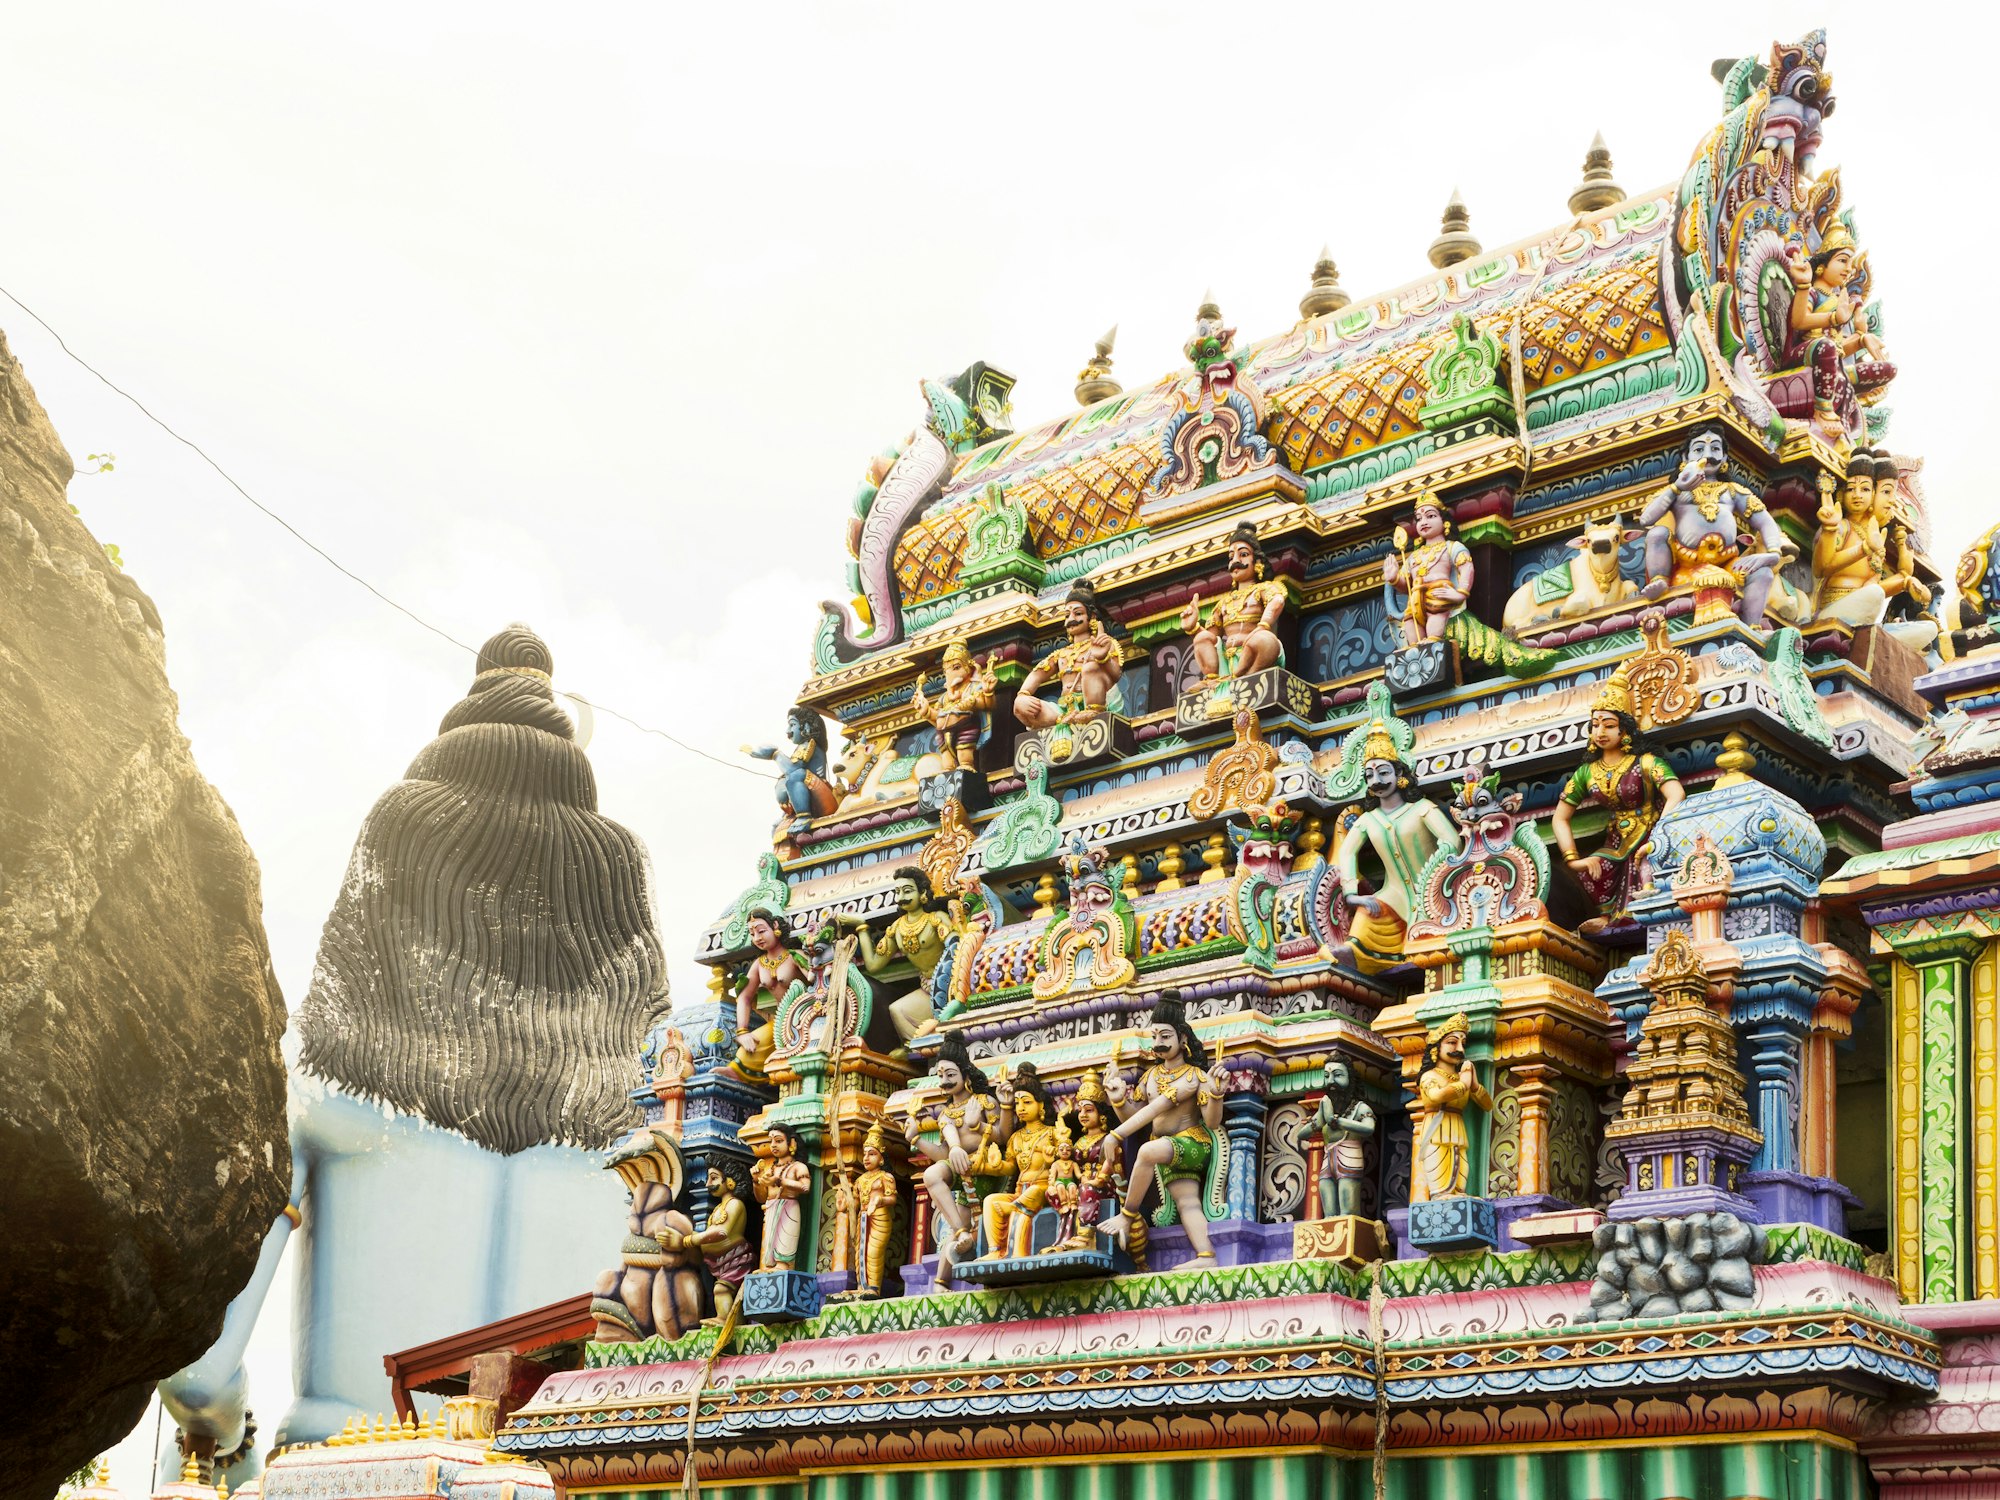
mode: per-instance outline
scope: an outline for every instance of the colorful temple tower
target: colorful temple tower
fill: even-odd
[[[1984,622],[1990,534],[1944,600],[1916,460],[1884,447],[1890,365],[1838,175],[1812,170],[1832,95],[1822,34],[1721,68],[1722,110],[1678,184],[1627,196],[1599,141],[1561,225],[1486,253],[1454,198],[1425,279],[1354,301],[1323,254],[1294,327],[1241,343],[1213,300],[1198,307],[1183,368],[1125,391],[1100,339],[1067,416],[1015,431],[1008,375],[985,363],[922,385],[915,432],[870,463],[849,523],[853,603],[827,606],[784,743],[753,752],[778,767],[781,817],[751,881],[698,940],[713,992],[647,1038],[642,1129],[612,1154],[633,1206],[586,1361],[497,1410],[496,1452],[543,1465],[567,1490],[655,1498],[689,1485],[782,1498],[1128,1495],[1973,1496],[2000,1477],[1983,1391],[2000,1359],[2000,1071],[1994,945],[2000,937],[2000,640]],[[281,1456],[265,1488],[307,1483],[325,1449]]]

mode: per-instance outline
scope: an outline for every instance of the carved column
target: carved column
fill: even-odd
[[[1316,1130],[1311,1133],[1306,1152],[1306,1171],[1307,1181],[1305,1201],[1302,1205],[1300,1216],[1302,1221],[1318,1221],[1322,1216],[1320,1202],[1319,1184],[1324,1161],[1324,1137]]]
[[[1227,1187],[1229,1219],[1250,1223],[1257,1222],[1257,1191],[1259,1155],[1267,1110],[1262,1075],[1257,1075],[1253,1086],[1225,1095],[1222,1127],[1229,1144]],[[1316,1183],[1308,1186],[1309,1195],[1316,1191]]]
[[[1528,1064],[1511,1069],[1520,1109],[1519,1157],[1516,1194],[1525,1197],[1549,1195],[1549,1121],[1557,1075],[1553,1067],[1542,1064]]]

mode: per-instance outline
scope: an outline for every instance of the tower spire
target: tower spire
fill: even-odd
[[[1469,212],[1456,186],[1442,216],[1442,231],[1429,247],[1429,258],[1435,267],[1443,269],[1478,254],[1482,247],[1480,241],[1469,231]]]
[[[1600,130],[1595,136],[1586,156],[1582,178],[1567,200],[1570,211],[1579,215],[1608,207],[1623,200],[1626,194],[1613,178],[1611,155]]]
[[[1337,266],[1331,256],[1329,246],[1323,246],[1312,272],[1311,285],[1299,305],[1302,318],[1312,318],[1329,314],[1347,306],[1351,299],[1339,283]]]

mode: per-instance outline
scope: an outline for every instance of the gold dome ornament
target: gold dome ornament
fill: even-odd
[[[1458,190],[1455,187],[1442,216],[1442,231],[1432,242],[1428,252],[1432,264],[1441,270],[1480,253],[1481,242],[1469,231],[1469,212]]]
[[[1592,713],[1621,713],[1637,719],[1630,690],[1622,676],[1615,673],[1604,681],[1592,705]]]
[[[1074,393],[1080,406],[1089,407],[1122,393],[1122,385],[1111,376],[1113,349],[1118,325],[1114,325],[1095,342],[1095,353],[1078,375]]]
[[[1337,267],[1330,254],[1330,246],[1323,246],[1312,272],[1311,285],[1299,305],[1302,318],[1308,319],[1328,315],[1349,305],[1351,298],[1339,284]]]
[[[1587,214],[1623,201],[1627,194],[1613,179],[1611,155],[1599,131],[1595,136],[1586,156],[1582,179],[1568,197],[1567,204],[1573,214]]]

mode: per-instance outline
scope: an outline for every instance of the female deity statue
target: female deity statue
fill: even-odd
[[[1895,370],[1884,363],[1882,342],[1864,326],[1856,326],[1862,305],[1849,292],[1849,286],[1866,277],[1852,234],[1837,220],[1828,226],[1817,250],[1808,260],[1795,248],[1787,265],[1796,287],[1790,309],[1785,363],[1810,367],[1813,387],[1815,424],[1834,437],[1861,432],[1862,423],[1857,392],[1887,383]],[[1868,361],[1856,362],[1851,357],[1865,353]]]
[[[1056,1159],[1058,1142],[1047,1089],[1029,1062],[1017,1066],[1010,1093],[1000,1093],[1001,1109],[1011,1112],[1015,1124],[1004,1145],[1003,1171],[1013,1176],[1012,1189],[987,1195],[982,1206],[988,1259],[1022,1258],[1030,1253],[1034,1215],[1048,1202],[1051,1167]]]
[[[1232,588],[1215,601],[1203,625],[1200,596],[1197,592],[1183,609],[1179,624],[1192,638],[1192,653],[1205,683],[1212,686],[1222,679],[1243,677],[1284,663],[1284,650],[1274,630],[1290,598],[1285,586],[1271,578],[1268,559],[1252,524],[1238,524],[1227,545],[1227,559]]]
[[[1068,1122],[1079,1170],[1075,1225],[1069,1236],[1052,1248],[1052,1252],[1096,1249],[1097,1227],[1117,1204],[1123,1190],[1121,1138],[1111,1132],[1114,1121],[1104,1083],[1097,1075],[1086,1074],[1080,1083]],[[1127,1246],[1137,1268],[1144,1269],[1147,1230],[1143,1220],[1129,1227]]]
[[[786,924],[767,908],[757,907],[748,914],[746,925],[754,951],[744,982],[736,995],[738,1048],[733,1066],[738,1075],[762,1084],[773,1046],[775,1011],[796,983],[808,982],[808,970]],[[759,997],[767,997],[768,1007],[760,1021]]]
[[[1377,804],[1357,817],[1341,840],[1334,860],[1351,914],[1349,953],[1358,971],[1373,974],[1400,962],[1415,898],[1414,887],[1420,872],[1437,848],[1459,849],[1462,835],[1442,809],[1414,792],[1416,778],[1404,763],[1385,725],[1377,720],[1363,745],[1362,780]],[[1370,848],[1379,860],[1383,872],[1374,894],[1359,893],[1361,854]]]
[[[1416,505],[1413,520],[1418,539],[1416,547],[1408,547],[1406,532],[1399,526],[1395,533],[1395,553],[1384,560],[1384,587],[1406,595],[1400,618],[1406,648],[1442,638],[1448,618],[1464,608],[1475,576],[1470,550],[1449,536],[1449,521],[1440,502],[1428,495]]]
[[[1628,688],[1616,673],[1606,683],[1594,703],[1590,719],[1588,759],[1578,767],[1561,793],[1552,821],[1554,838],[1569,868],[1599,908],[1600,915],[1581,924],[1579,932],[1594,937],[1624,915],[1636,867],[1650,848],[1650,837],[1659,818],[1681,800],[1685,790],[1668,762],[1645,749]],[[1593,856],[1580,856],[1572,829],[1573,814],[1580,806],[1606,808],[1611,816],[1602,842]]]
[[[935,749],[947,770],[973,770],[976,752],[988,732],[996,685],[991,660],[976,665],[963,642],[954,642],[945,649],[942,665],[944,679],[940,697],[934,702],[927,698],[920,679],[911,701],[914,711],[931,722],[935,731]]]
[[[787,826],[794,821],[832,813],[840,796],[828,778],[827,733],[823,717],[805,705],[796,705],[787,712],[787,747],[741,745],[741,751],[755,759],[775,761],[779,768],[776,797],[786,816],[780,826]]]
[[[879,1119],[866,1135],[861,1154],[863,1170],[859,1178],[841,1185],[842,1210],[852,1215],[851,1243],[857,1247],[854,1260],[858,1285],[853,1297],[858,1300],[871,1300],[881,1296],[888,1262],[889,1244],[898,1196],[896,1178],[886,1169],[886,1146],[883,1124]]]
[[[1494,1103],[1464,1052],[1471,1023],[1462,1012],[1449,1018],[1427,1034],[1424,1067],[1419,1080],[1419,1097],[1425,1113],[1416,1142],[1411,1189],[1412,1202],[1465,1195],[1467,1188],[1470,1140],[1463,1113],[1469,1104],[1490,1111]]]
[[[797,1270],[802,1228],[802,1198],[811,1190],[810,1168],[795,1155],[798,1143],[796,1134],[788,1125],[772,1124],[767,1135],[769,1158],[757,1162],[752,1171],[753,1186],[765,1213],[758,1271]]]
[[[933,1069],[946,1097],[929,1113],[936,1126],[946,1155],[923,1169],[922,1182],[931,1199],[938,1222],[936,1237],[940,1260],[938,1280],[948,1280],[951,1268],[974,1247],[976,1232],[969,1211],[979,1201],[975,1177],[998,1175],[1001,1171],[1000,1147],[994,1140],[1000,1125],[998,1104],[985,1073],[971,1060],[961,1031],[945,1031]],[[918,1146],[919,1121],[912,1115],[907,1133],[913,1147]]]

